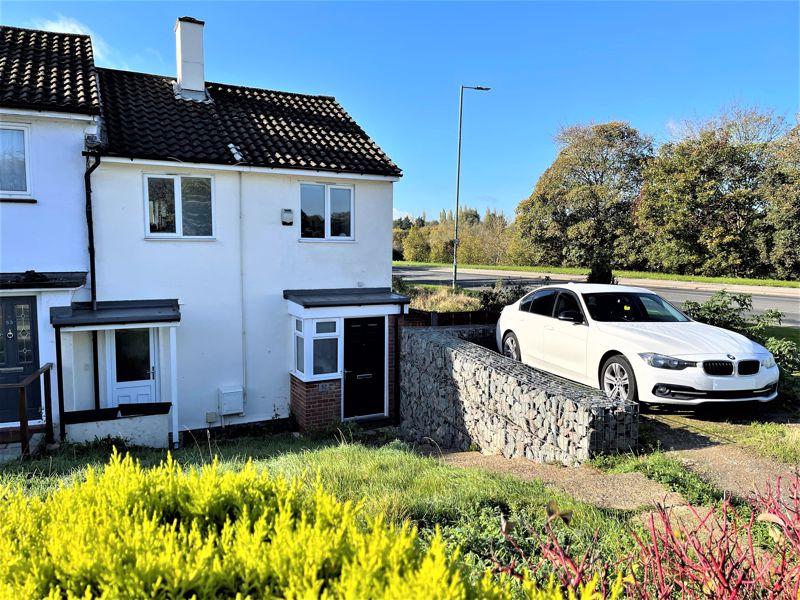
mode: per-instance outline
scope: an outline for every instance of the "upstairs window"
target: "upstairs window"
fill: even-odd
[[[301,239],[308,240],[350,240],[354,239],[353,206],[353,188],[349,186],[304,183],[300,185],[301,223]]]
[[[213,213],[212,182],[211,177],[159,175],[146,175],[145,182],[147,221],[147,234],[151,237],[209,238],[213,236]]]
[[[28,151],[28,141],[29,129],[26,125],[6,124],[0,124],[0,194],[7,196],[30,196],[30,185]]]

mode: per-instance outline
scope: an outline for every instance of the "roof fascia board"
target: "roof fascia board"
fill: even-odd
[[[61,331],[66,332],[99,331],[106,331],[126,329],[134,329],[180,327],[180,321],[157,321],[155,322],[127,323],[107,324],[75,325],[59,325]]]
[[[87,122],[92,122],[96,120],[98,116],[84,114],[63,112],[43,111],[28,109],[19,109],[0,107],[0,116],[16,116],[42,118],[61,120],[67,120]]]
[[[0,288],[0,296],[18,296],[22,293],[28,294],[31,293],[41,293],[64,292],[73,292],[84,287],[85,284],[77,287],[30,287],[8,288]]]
[[[328,171],[322,170],[275,168],[241,165],[226,165],[210,163],[198,163],[117,157],[111,157],[103,156],[103,164],[113,163],[120,164],[136,164],[146,166],[152,166],[168,168],[190,168],[206,170],[229,171],[249,173],[258,173],[315,177],[339,179],[356,179],[374,181],[384,181],[397,182],[400,178],[396,176],[389,176]]]

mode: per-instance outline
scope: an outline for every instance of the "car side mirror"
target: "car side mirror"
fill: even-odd
[[[557,317],[559,320],[564,321],[571,322],[577,324],[583,323],[583,317],[580,311],[570,310],[564,310],[559,313]]]

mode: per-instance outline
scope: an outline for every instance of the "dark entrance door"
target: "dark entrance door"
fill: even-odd
[[[385,371],[386,367],[385,346],[385,317],[379,317],[344,319],[344,403],[343,418],[383,415],[385,411]]]
[[[39,368],[38,344],[35,297],[0,297],[0,317],[2,324],[2,339],[0,339],[0,383],[18,383]],[[19,421],[19,393],[17,389],[0,389],[0,423]],[[27,414],[29,419],[41,419],[41,396],[40,381],[36,380],[27,387]]]

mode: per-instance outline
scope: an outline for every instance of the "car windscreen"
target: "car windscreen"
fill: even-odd
[[[589,313],[593,320],[604,322],[687,322],[688,318],[662,298],[654,294],[634,292],[583,293],[583,298],[587,306]]]

